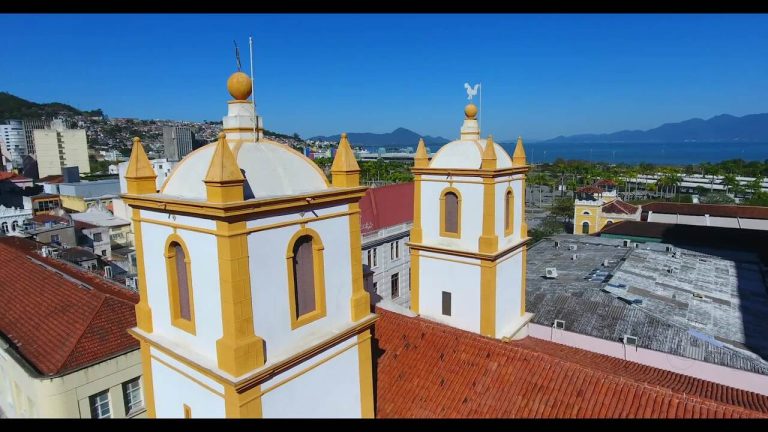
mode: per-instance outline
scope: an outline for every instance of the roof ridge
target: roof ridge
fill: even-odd
[[[58,366],[57,364],[56,370],[60,371],[72,356],[78,344],[85,334],[92,323],[94,318],[97,314],[104,306],[105,300],[105,296],[101,295],[98,307],[94,308],[93,312],[87,322],[84,326],[80,334],[74,341],[74,342],[68,350],[68,354]]]

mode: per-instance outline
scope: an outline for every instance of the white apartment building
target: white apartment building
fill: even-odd
[[[27,145],[24,131],[23,122],[19,120],[7,120],[4,124],[0,124],[0,140],[2,140],[2,144],[11,160],[12,164],[16,167],[22,167],[22,159],[27,153]]]
[[[54,119],[50,129],[38,129],[33,131],[38,165],[39,176],[44,177],[50,175],[62,175],[62,167],[77,166],[80,173],[90,173],[90,167],[88,155],[86,131],[82,129],[67,129],[63,121]]]

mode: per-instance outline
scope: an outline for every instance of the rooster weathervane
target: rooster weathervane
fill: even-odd
[[[464,86],[467,92],[468,98],[468,100],[472,100],[473,96],[477,95],[480,84],[475,84],[474,86],[470,86],[470,85],[467,81],[464,85]]]

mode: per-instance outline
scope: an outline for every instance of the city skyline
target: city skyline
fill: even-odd
[[[561,135],[612,132],[625,129],[647,129],[695,117],[707,118],[724,113],[739,116],[767,111],[761,97],[768,89],[762,77],[768,70],[768,56],[764,56],[768,40],[767,17],[751,15],[370,15],[335,14],[326,15],[5,15],[0,20],[10,36],[5,54],[16,60],[13,67],[0,70],[1,90],[35,102],[63,102],[81,109],[101,108],[108,116],[217,122],[223,115],[219,102],[227,89],[214,85],[236,69],[232,39],[240,46],[243,71],[249,74],[248,35],[254,35],[255,101],[268,129],[307,137],[348,132],[387,132],[402,126],[422,134],[453,138],[459,133],[454,119],[467,101],[464,83],[483,83],[482,129],[504,141],[520,135],[530,139],[546,139]],[[53,42],[62,49],[39,50]],[[43,51],[49,61],[34,60]]]

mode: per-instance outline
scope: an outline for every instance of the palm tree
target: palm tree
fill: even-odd
[[[725,174],[719,183],[726,187],[725,193],[728,194],[729,190],[732,189],[739,184],[738,180],[737,180],[735,175],[731,174]]]

